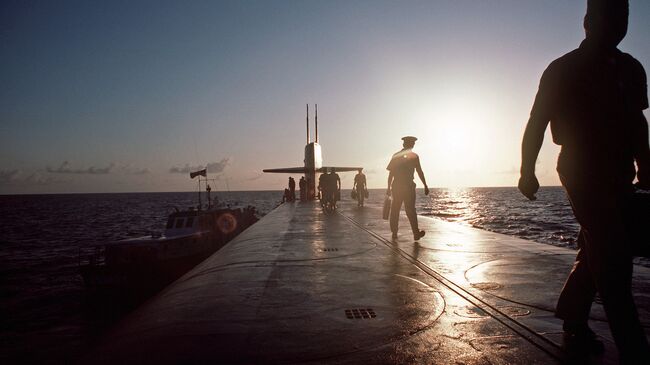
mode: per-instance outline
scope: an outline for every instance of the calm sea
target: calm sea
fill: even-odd
[[[107,298],[99,304],[88,296],[77,268],[79,249],[92,244],[162,231],[168,214],[176,207],[185,208],[196,204],[196,193],[133,193],[129,194],[87,194],[0,196],[0,314],[0,363],[59,363],[73,359],[108,327],[131,308],[121,307]],[[558,187],[547,187],[540,190],[537,201],[531,202],[522,197],[515,188],[434,189],[429,197],[419,194],[417,208],[419,213],[480,228],[554,245],[574,248],[578,227],[562,189]],[[282,193],[273,191],[258,192],[237,192],[217,193],[222,202],[233,205],[253,205],[263,216],[279,204]],[[383,196],[383,190],[372,190],[370,200],[379,202]]]

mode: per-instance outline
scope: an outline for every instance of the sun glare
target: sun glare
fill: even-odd
[[[439,176],[444,176],[446,180],[446,186],[465,186],[466,176],[481,172],[484,159],[484,154],[489,153],[490,142],[485,134],[486,116],[475,111],[482,110],[473,104],[471,109],[466,101],[452,100],[436,107],[432,106],[430,110],[423,110],[415,118],[423,143],[415,146],[417,150],[423,157],[423,164]]]

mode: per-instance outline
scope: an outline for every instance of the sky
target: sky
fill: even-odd
[[[302,166],[305,137],[305,105],[318,103],[320,140],[325,166],[364,166],[370,188],[385,188],[389,157],[401,147],[401,136],[417,135],[416,148],[430,187],[516,186],[518,175],[521,139],[542,72],[551,61],[576,48],[584,37],[582,25],[586,0],[295,1],[4,1],[0,4],[0,194],[177,191],[191,191],[197,187],[187,172],[207,166],[214,190],[276,190],[285,187],[288,175],[261,173],[264,168]],[[646,68],[650,66],[650,1],[630,0],[630,30],[619,48],[635,56]],[[558,150],[548,133],[536,168],[542,185],[560,185],[555,168]],[[351,189],[354,173],[342,173],[343,186]]]

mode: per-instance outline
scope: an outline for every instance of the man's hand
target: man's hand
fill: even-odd
[[[644,190],[650,190],[650,169],[645,169],[639,168],[637,172],[637,176],[638,182],[635,184],[637,188]]]
[[[387,188],[386,192],[386,196],[391,196],[391,189],[389,188]]]
[[[429,190],[428,186],[425,185],[424,190],[424,194],[428,196],[430,191]]]
[[[539,188],[539,183],[534,173],[529,174],[522,174],[519,180],[518,184],[518,188],[520,192],[530,200],[532,201],[536,200],[535,194]]]

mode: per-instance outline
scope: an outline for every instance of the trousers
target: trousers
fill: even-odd
[[[390,226],[393,233],[398,233],[399,214],[403,203],[404,204],[404,208],[414,234],[419,232],[416,210],[415,209],[415,185],[412,181],[407,183],[393,182],[391,189],[392,193],[392,199],[390,215]]]
[[[592,303],[597,292],[601,297],[611,331],[619,352],[621,363],[650,363],[645,361],[650,361],[646,336],[639,320],[631,289],[633,266],[629,235],[626,231],[624,219],[625,202],[632,190],[631,183],[628,187],[606,182],[600,182],[593,179],[570,177],[560,175],[560,179],[566,190],[575,216],[581,227],[578,239],[579,250],[575,262],[560,294],[556,309],[556,317],[575,323],[587,323]]]

